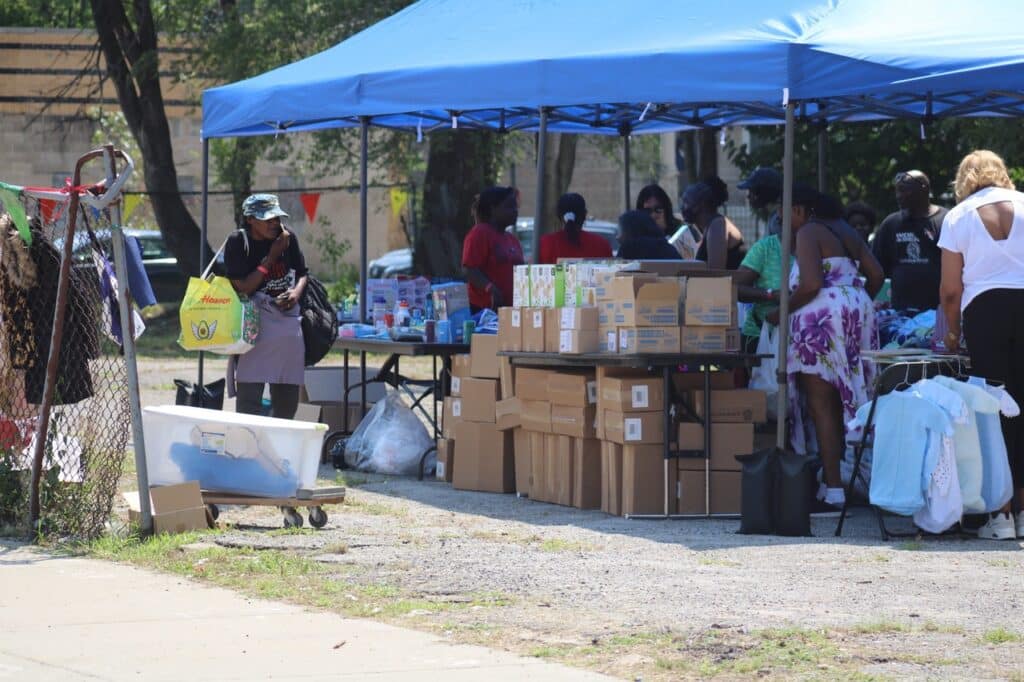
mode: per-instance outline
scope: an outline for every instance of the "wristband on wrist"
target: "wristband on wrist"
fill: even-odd
[[[486,286],[484,290],[485,292],[489,294],[493,292],[494,290],[494,286],[493,282],[489,282]]]
[[[266,279],[270,278],[270,273],[268,268],[261,264],[256,266],[256,270],[261,273],[262,276]]]

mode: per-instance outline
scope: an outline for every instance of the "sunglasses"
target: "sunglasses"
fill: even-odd
[[[921,173],[914,171],[907,172],[900,172],[896,174],[893,183],[896,185],[907,183],[914,183],[922,187],[927,187],[928,183]]]

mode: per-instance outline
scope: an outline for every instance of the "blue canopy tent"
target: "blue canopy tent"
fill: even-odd
[[[952,116],[1020,116],[1024,112],[1024,10],[1017,3],[995,0],[968,3],[938,0],[925,6],[882,0],[732,0],[727,3],[585,0],[490,2],[483,0],[423,0],[321,53],[243,81],[206,90],[203,94],[204,180],[203,245],[205,249],[208,142],[210,138],[284,133],[350,126],[361,127],[361,281],[366,277],[366,195],[368,126],[429,130],[451,126],[539,132],[538,178],[542,178],[547,131],[627,135],[703,126],[785,123],[783,264],[788,274],[794,119],[797,115],[822,122],[911,117],[926,122]],[[543,188],[538,180],[535,240],[541,232]],[[781,315],[786,319],[789,293],[782,288]],[[786,400],[783,380],[779,400]]]

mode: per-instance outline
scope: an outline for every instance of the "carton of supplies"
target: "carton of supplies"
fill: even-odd
[[[685,317],[684,324],[688,326],[729,326],[734,323],[736,305],[731,277],[692,277],[687,280],[685,302]]]
[[[599,352],[601,349],[599,336],[597,330],[583,331],[566,329],[559,332],[559,341],[557,352],[564,354],[582,354]]]
[[[686,280],[681,278],[661,278],[649,281],[636,277],[618,277],[612,286],[616,305],[614,321],[616,325],[632,327],[648,326],[665,327],[678,326],[680,322],[680,307],[686,292]]]
[[[711,427],[711,443],[710,470],[741,471],[740,463],[735,459],[736,455],[749,454],[754,451],[754,427],[752,423],[713,423]],[[678,430],[678,450],[686,452],[701,453],[702,457],[683,457],[679,459],[679,470],[704,471],[706,461],[703,457],[704,445],[704,427],[698,423],[680,423]]]
[[[592,438],[573,438],[573,461],[572,468],[573,476],[572,499],[572,506],[582,509],[597,509],[601,508],[602,488],[602,451],[601,442]]]
[[[530,433],[520,427],[513,431],[515,476],[516,492],[523,496],[529,496],[532,484],[531,447],[532,441]]]
[[[626,354],[675,354],[680,352],[681,344],[681,327],[618,327],[618,352]]]
[[[604,327],[615,327],[615,315],[616,305],[614,300],[608,300],[606,301],[599,301],[596,305],[598,317],[598,324],[599,328]]]
[[[497,381],[492,379],[480,379],[471,377],[462,379],[461,385],[462,395],[453,401],[453,415],[461,420],[482,423],[495,423],[496,407],[499,393]]]
[[[520,367],[515,370],[515,396],[523,400],[548,401],[548,384],[549,376],[555,374],[550,370],[537,369]]]
[[[614,353],[618,352],[618,328],[613,325],[601,325],[598,329],[599,352]]]
[[[609,441],[602,441],[601,447],[602,451],[601,476],[602,480],[601,495],[601,510],[611,515],[621,515],[622,505],[623,446]]]
[[[598,327],[598,309],[594,307],[578,308],[562,307],[559,313],[559,329],[564,330],[589,331],[596,331]]]
[[[621,515],[660,514],[665,511],[665,460],[662,446],[654,445],[627,445],[623,447]],[[678,477],[677,469],[671,463],[668,468],[670,492],[675,489]],[[674,507],[673,500],[669,499],[670,513]]]
[[[499,380],[501,392],[501,398],[504,400],[514,397],[515,375],[517,369],[512,364],[510,358],[503,356],[499,358]]]
[[[547,447],[547,434],[535,432],[529,432],[529,446],[531,463],[530,468],[531,472],[529,496],[531,500],[546,501],[545,484],[545,478]]]
[[[462,405],[461,398],[451,397],[445,397],[443,401],[442,422],[442,429],[444,438],[450,439],[454,438],[454,429],[457,423],[462,422],[461,413]]]
[[[663,412],[635,412],[625,413],[608,410],[603,410],[602,415],[604,435],[607,440],[624,445],[633,444],[643,444],[660,445],[665,442],[664,428],[665,424]]]
[[[524,308],[532,306],[530,287],[530,265],[518,265],[514,267],[513,276],[513,297],[512,306],[515,308]]]
[[[604,376],[598,378],[598,399],[599,405],[602,409],[622,412],[650,412],[663,410],[665,397],[663,383],[661,377],[626,377]]]
[[[589,371],[561,371],[548,373],[547,379],[547,397],[553,404],[582,407],[596,404],[598,400],[597,383],[594,373]]]
[[[531,265],[529,270],[530,284],[530,305],[534,307],[549,308],[559,305],[556,301],[556,272],[559,266],[547,264],[545,265]]]
[[[457,396],[461,395],[461,379],[472,377],[471,368],[471,356],[468,354],[453,355],[452,362],[450,392],[452,396]]]
[[[150,506],[152,514],[154,534],[173,534],[208,528],[208,520],[198,481],[188,481],[183,483],[150,488]],[[124,492],[123,497],[129,507],[129,522],[134,525],[140,525],[141,519],[139,492]]]
[[[761,391],[746,389],[713,391],[711,400],[712,422],[744,423],[748,422],[757,423],[763,423],[767,421],[767,394]],[[699,418],[704,419],[704,396],[703,391],[694,391],[691,405]]]
[[[576,407],[552,404],[551,409],[551,429],[552,433],[581,438],[596,438],[596,406]]]
[[[311,489],[315,486],[323,440],[327,425],[182,406],[144,407],[143,414],[147,463],[151,485],[170,485],[196,480],[204,490],[268,497],[292,497],[300,488]]]
[[[551,404],[547,401],[528,400],[520,398],[522,410],[521,415],[521,423],[523,428],[533,432],[544,433],[552,433],[551,410]]]
[[[497,354],[499,347],[498,336],[493,334],[478,334],[474,333],[471,340],[470,373],[472,377],[479,378],[497,379],[500,377],[499,358]]]
[[[545,309],[537,307],[524,309],[525,322],[522,331],[522,350],[529,352],[544,352],[545,349],[546,327]]]
[[[511,431],[498,431],[494,423],[461,422],[455,426],[455,450],[458,462],[453,473],[452,486],[457,489],[502,493],[512,493],[515,489],[514,468],[513,440]]]
[[[504,307],[499,309],[499,326],[498,341],[499,349],[503,351],[521,351],[523,342],[523,310],[519,308]]]
[[[436,476],[437,480],[451,483],[454,469],[454,441],[444,438],[437,440],[437,453]]]
[[[709,475],[710,493],[710,514],[738,514],[741,510],[741,471],[711,471]],[[680,470],[678,474],[677,497],[675,501],[675,512],[681,514],[704,514],[706,510],[705,481],[705,471]]]
[[[498,401],[496,405],[495,418],[498,430],[509,430],[517,428],[522,425],[522,404],[519,398],[513,397],[505,400]]]

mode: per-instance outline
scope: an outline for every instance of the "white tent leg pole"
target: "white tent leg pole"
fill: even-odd
[[[777,375],[778,389],[777,426],[777,445],[780,449],[785,447],[787,443],[786,433],[788,398],[787,352],[789,341],[789,285],[792,230],[792,214],[794,138],[794,119],[795,103],[791,101],[786,104],[786,111],[784,143],[781,248],[780,319],[778,339],[779,347],[779,358]]]
[[[200,273],[205,269],[207,256],[206,249],[208,234],[208,201],[209,179],[209,139],[204,137],[202,143],[202,202],[200,228],[200,258],[199,263]],[[204,352],[199,350],[198,357],[197,388],[199,398],[198,407],[205,407],[204,372]]]
[[[545,187],[545,179],[547,136],[548,111],[546,107],[541,107],[539,111],[539,125],[537,151],[537,181],[536,206],[533,229],[531,237],[532,261],[537,264],[539,257],[539,243],[544,225]]]

